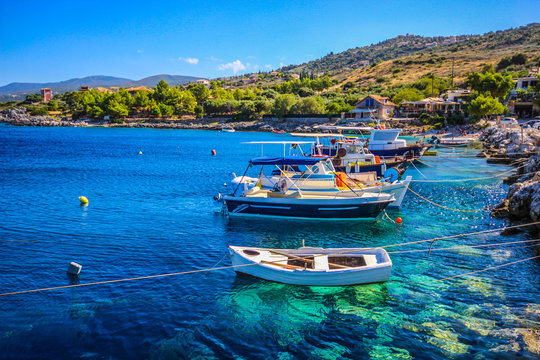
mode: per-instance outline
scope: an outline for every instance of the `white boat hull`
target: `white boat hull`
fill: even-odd
[[[380,248],[372,249],[316,249],[318,254],[355,254],[359,256],[368,256],[376,259],[374,262],[361,267],[354,267],[343,269],[328,269],[328,267],[319,269],[299,268],[290,269],[285,267],[287,259],[283,256],[277,255],[250,257],[242,253],[242,249],[254,250],[263,253],[272,249],[247,248],[230,246],[231,261],[237,273],[243,274],[274,282],[296,285],[317,286],[343,286],[376,283],[387,281],[391,275],[392,263],[386,251]],[[301,250],[308,250],[313,248],[301,248],[295,251],[298,257],[309,255]],[[284,249],[278,252],[290,254],[293,250]]]

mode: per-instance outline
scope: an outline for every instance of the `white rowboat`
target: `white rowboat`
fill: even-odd
[[[275,249],[233,246],[229,246],[229,251],[232,263],[237,273],[251,276],[274,282],[297,285],[318,286],[342,286],[384,282],[388,280],[391,274],[392,262],[387,252],[382,248],[326,248],[302,247],[298,249]]]

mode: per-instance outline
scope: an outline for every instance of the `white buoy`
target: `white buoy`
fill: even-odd
[[[80,272],[82,268],[82,265],[79,264],[74,262],[71,262],[69,265],[67,272],[68,274],[76,276],[79,275]]]

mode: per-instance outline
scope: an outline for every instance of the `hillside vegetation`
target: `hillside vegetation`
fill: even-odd
[[[372,64],[394,59],[405,58],[409,59],[412,55],[427,54],[437,57],[451,58],[450,54],[460,53],[465,61],[483,61],[503,57],[502,51],[508,53],[515,51],[528,51],[538,54],[540,50],[540,24],[534,23],[529,25],[502,31],[490,32],[483,35],[466,35],[447,37],[424,37],[410,34],[398,36],[370,46],[353,48],[337,54],[332,53],[319,59],[302,64],[283,67],[281,71],[286,73],[291,72],[299,73],[304,72],[329,72],[338,73],[349,70],[361,61],[367,60]],[[428,65],[441,65],[438,63],[432,63]]]

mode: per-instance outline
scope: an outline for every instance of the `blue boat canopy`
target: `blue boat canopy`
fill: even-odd
[[[262,156],[264,157],[259,157],[251,159],[250,163],[253,165],[313,165],[323,160],[325,160],[329,157],[312,157],[294,156],[280,157]]]

